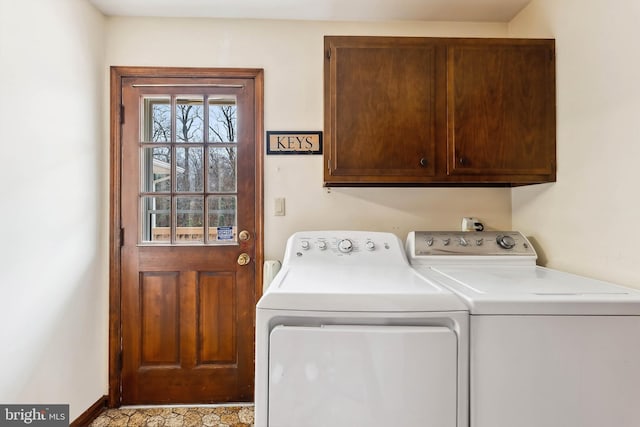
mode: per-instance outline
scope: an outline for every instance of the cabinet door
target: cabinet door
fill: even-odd
[[[438,61],[436,45],[427,39],[374,37],[325,37],[325,144],[325,185],[369,183],[401,183],[429,181],[436,171],[435,151],[436,143],[436,69]]]
[[[479,175],[489,176],[488,180],[512,182],[555,181],[555,60],[553,40],[487,40],[477,41],[467,40],[466,43],[452,43],[447,49],[447,54],[448,174]]]

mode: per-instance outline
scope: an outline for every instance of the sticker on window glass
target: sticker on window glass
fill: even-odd
[[[227,241],[234,240],[233,235],[233,227],[229,226],[224,226],[226,227],[217,227],[217,240],[220,241]]]

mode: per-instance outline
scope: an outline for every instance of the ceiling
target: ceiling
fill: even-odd
[[[342,21],[471,21],[508,22],[531,1],[529,0],[88,0],[106,15],[123,16],[184,17],[196,17],[254,19],[319,20]]]

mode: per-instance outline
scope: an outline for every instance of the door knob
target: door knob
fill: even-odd
[[[241,230],[238,236],[238,237],[240,241],[248,241],[251,237],[250,233],[246,230]]]
[[[246,253],[241,253],[238,258],[237,261],[238,265],[243,266],[248,265],[251,259],[250,256]]]

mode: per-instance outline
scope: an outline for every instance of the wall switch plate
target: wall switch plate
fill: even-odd
[[[275,199],[274,208],[274,215],[277,216],[285,216],[285,198],[277,198]]]

